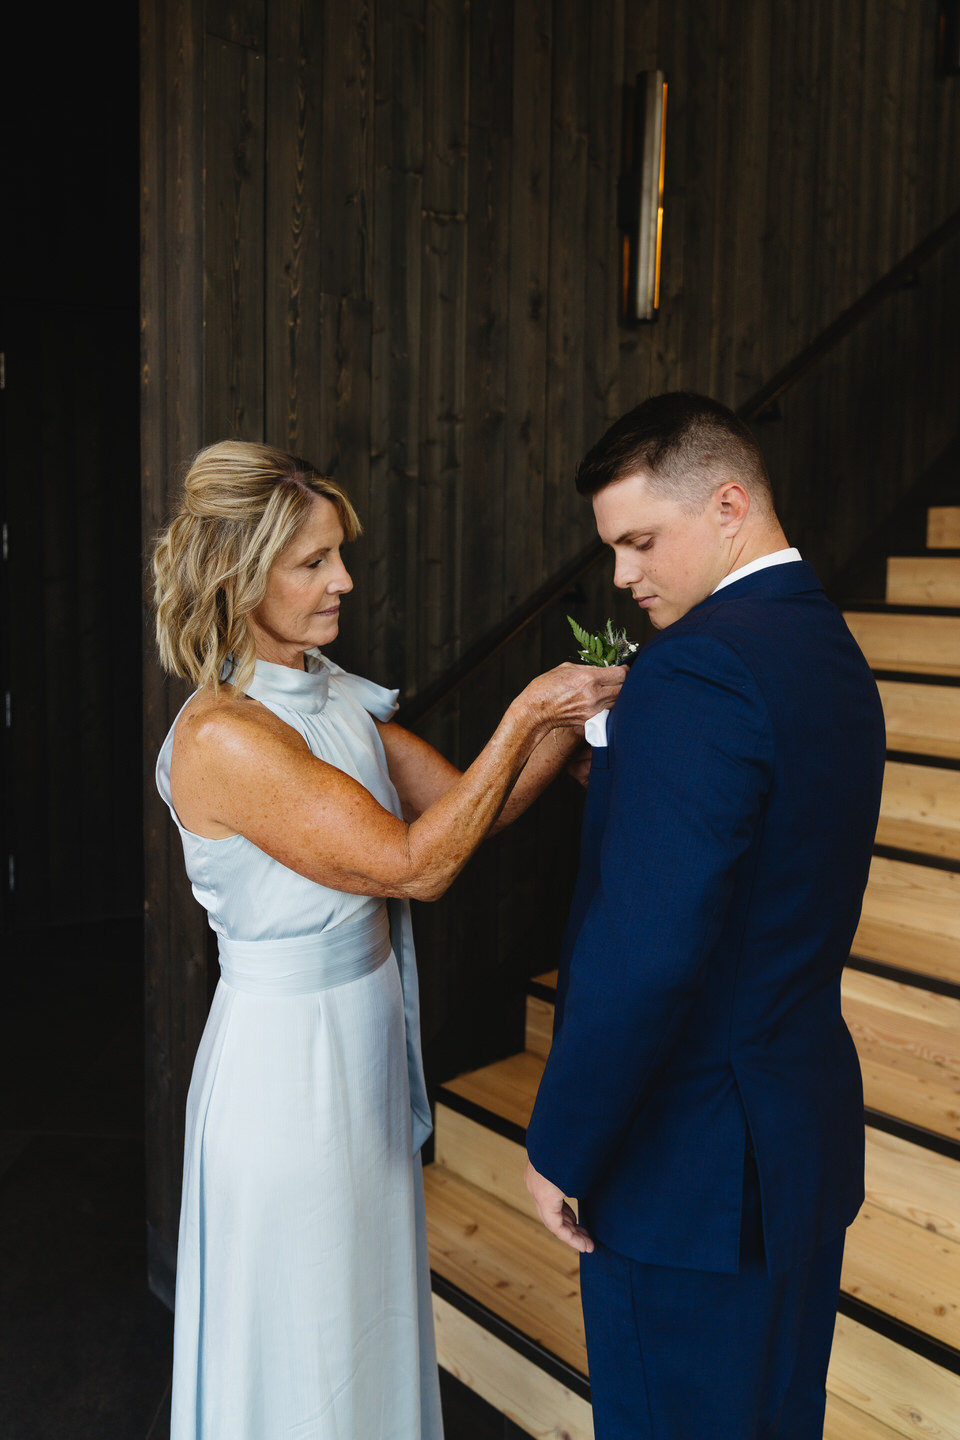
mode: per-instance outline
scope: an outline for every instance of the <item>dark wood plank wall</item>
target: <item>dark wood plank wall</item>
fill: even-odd
[[[743,0],[485,0],[143,0],[144,510],[147,539],[162,521],[179,463],[201,444],[229,434],[269,440],[315,458],[351,490],[367,529],[351,555],[356,586],[335,658],[412,695],[591,538],[590,516],[571,489],[572,467],[613,416],[647,394],[681,386],[709,391],[733,405],[742,401],[960,203],[960,82],[935,77],[936,0]],[[784,402],[782,420],[762,426],[790,531],[825,570],[836,570],[957,429],[957,246]],[[521,1018],[508,999],[518,976],[552,962],[575,857],[576,797],[558,788],[531,817],[488,849],[445,901],[418,914],[425,1040],[434,1077],[514,1042]],[[145,679],[152,1231],[157,1285],[175,1235],[183,1097],[210,984],[204,922],[185,887],[175,835],[152,792],[152,759],[182,695],[158,677],[149,644]],[[662,318],[633,330],[617,323],[618,245],[614,208],[630,85],[637,70],[658,65],[670,78]],[[429,720],[424,733],[461,761],[475,753],[506,700],[533,672],[570,654],[561,611],[532,629]],[[599,618],[617,605],[599,571],[572,602]]]

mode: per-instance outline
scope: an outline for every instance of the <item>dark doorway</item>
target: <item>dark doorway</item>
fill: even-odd
[[[138,407],[138,33],[136,7],[112,11],[108,35],[79,10],[59,12],[54,21],[37,8],[17,7],[7,21],[3,79],[5,216],[0,347],[4,357],[2,464],[3,580],[0,649],[4,710],[2,773],[2,918],[4,933],[131,919],[141,911],[139,418]]]

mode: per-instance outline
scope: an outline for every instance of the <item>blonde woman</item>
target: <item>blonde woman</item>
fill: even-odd
[[[353,588],[340,550],[361,528],[345,493],[304,461],[264,446],[224,441],[199,453],[186,474],[181,510],[157,542],[154,560],[159,650],[165,667],[197,685],[160,750],[156,779],[182,836],[188,875],[219,939],[221,976],[194,1068],[189,1097],[176,1298],[172,1440],[436,1440],[442,1433],[431,1311],[419,1150],[431,1127],[420,1059],[416,972],[407,901],[441,896],[485,836],[520,813],[563,766],[588,715],[612,705],[626,672],[565,665],[535,680],[513,702],[477,760],[462,775],[426,743],[391,723],[397,694],[341,670],[321,652],[337,637],[342,599]]]

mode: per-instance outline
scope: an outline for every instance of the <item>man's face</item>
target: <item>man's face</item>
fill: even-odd
[[[605,487],[592,498],[599,537],[613,549],[615,560],[614,584],[628,590],[658,630],[670,625],[707,597],[728,572],[729,546],[725,540],[730,524],[723,497],[727,486],[720,485],[700,515],[691,515],[675,501],[651,491],[642,471]]]

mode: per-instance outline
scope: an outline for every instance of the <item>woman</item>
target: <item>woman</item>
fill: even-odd
[[[158,541],[154,560],[159,648],[163,664],[198,687],[175,721],[158,760],[158,784],[180,830],[192,886],[219,938],[222,973],[190,1085],[177,1283],[171,1440],[434,1440],[441,1435],[419,1149],[431,1126],[420,1063],[416,973],[406,900],[442,895],[484,836],[519,814],[564,764],[588,715],[612,704],[626,672],[564,665],[532,682],[510,706],[481,755],[462,775],[426,743],[390,723],[397,694],[344,672],[319,652],[337,636],[341,599],[352,587],[340,550],[360,529],[344,492],[303,461],[260,445],[226,441],[200,452],[186,475],[181,511]]]

